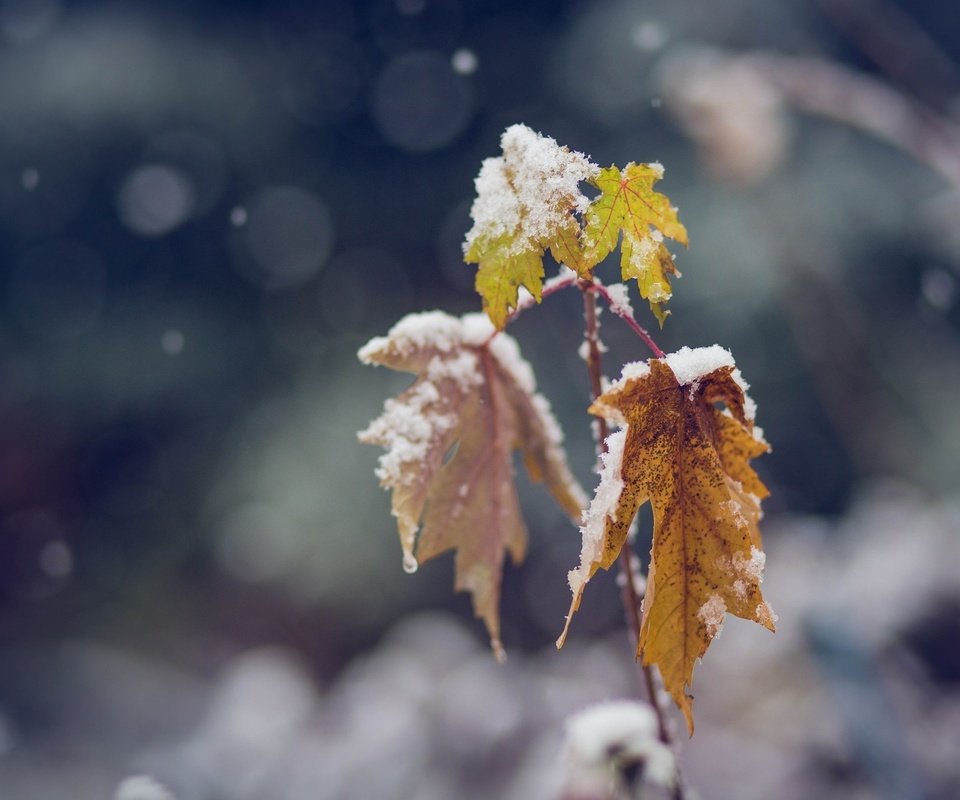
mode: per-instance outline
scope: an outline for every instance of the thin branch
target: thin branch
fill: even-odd
[[[632,331],[644,341],[656,358],[662,358],[666,355],[659,347],[647,330],[637,322],[630,308],[620,303],[598,279],[587,280],[581,279],[571,270],[546,281],[541,292],[541,300],[569,287],[576,285],[584,293],[596,293],[603,297],[611,311],[625,322]],[[527,294],[518,301],[518,305],[507,318],[505,326],[514,321],[523,312],[537,304],[532,295]],[[489,344],[499,331],[494,331],[484,344]],[[596,321],[594,306],[594,323]]]
[[[595,401],[602,392],[602,371],[599,332],[595,293],[602,294],[612,308],[618,305],[598,282],[580,281],[578,285],[581,290],[584,304],[585,338],[588,346],[586,360],[590,384],[591,399]],[[635,651],[640,628],[640,611],[639,594],[635,585],[630,544],[628,541],[620,552],[620,568],[624,578],[624,589],[622,596],[628,626],[631,630]],[[661,705],[651,666],[641,665],[645,687],[658,724],[658,735],[663,744],[675,751],[665,712]],[[606,419],[598,417],[599,439],[597,446],[598,455],[604,452],[609,431]],[[685,795],[678,765],[675,785],[672,792],[672,800],[684,800]],[[663,353],[644,330],[644,339],[659,358]],[[621,318],[632,320],[632,313]],[[634,320],[636,327],[642,329]]]
[[[630,328],[644,341],[651,350],[656,358],[664,358],[665,354],[654,341],[648,331],[637,322],[629,308],[624,308],[597,279],[592,282],[583,282],[580,288],[598,293],[605,299],[612,312],[625,321]]]

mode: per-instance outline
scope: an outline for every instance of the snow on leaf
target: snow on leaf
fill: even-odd
[[[642,297],[650,303],[651,309],[662,325],[666,314],[661,307],[672,295],[669,275],[678,275],[672,256],[663,243],[664,236],[686,245],[688,241],[686,232],[668,198],[653,190],[653,184],[663,176],[663,168],[658,164],[636,164],[631,162],[621,171],[615,166],[600,170],[599,175],[591,181],[602,192],[586,210],[583,234],[584,261],[592,265],[597,264],[615,248],[622,231],[621,272],[624,280],[636,279]]]
[[[625,426],[619,477],[623,487],[619,497],[602,501],[607,513],[600,559],[585,543],[580,585],[571,580],[574,596],[571,613],[577,608],[584,584],[597,569],[613,563],[626,537],[624,533],[642,503],[651,500],[654,523],[653,542],[637,653],[645,665],[657,664],[666,688],[685,715],[689,729],[693,731],[692,699],[687,692],[697,660],[703,656],[727,612],[774,630],[774,616],[761,596],[760,583],[764,560],[758,524],[762,515],[759,501],[769,493],[748,462],[769,450],[745,409],[753,409],[730,354],[716,347],[683,351],[642,365],[628,364],[623,376],[591,405],[591,412]]]
[[[385,447],[377,472],[382,486],[392,491],[392,513],[396,517],[405,564],[413,566],[451,549],[455,550],[455,589],[471,592],[475,614],[484,620],[495,652],[500,652],[499,605],[501,578],[505,553],[516,563],[523,559],[527,538],[514,482],[512,451],[520,450],[530,478],[543,482],[564,511],[577,520],[584,504],[584,494],[570,473],[560,442],[561,433],[545,399],[536,394],[532,370],[520,356],[515,340],[503,333],[489,339],[494,330],[487,318],[477,314],[457,318],[436,311],[404,317],[386,336],[374,339],[358,353],[362,361],[416,374],[418,379],[398,397],[386,401],[384,413],[358,435],[361,441]]]
[[[557,260],[580,272],[583,267],[579,224],[575,216],[583,211],[589,202],[579,188],[580,183],[597,175],[600,169],[585,156],[558,145],[554,139],[538,134],[523,124],[508,127],[501,139],[502,157],[485,159],[475,183],[477,195],[471,209],[473,224],[464,241],[465,261],[479,264],[475,287],[483,300],[484,308],[498,329],[503,327],[511,309],[516,308],[519,288],[523,285],[539,303],[544,273],[542,261],[545,250],[550,249]]]

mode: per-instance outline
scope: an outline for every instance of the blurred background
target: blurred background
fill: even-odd
[[[757,465],[772,491],[766,519],[767,597],[780,616],[777,635],[732,619],[697,674],[697,735],[680,753],[690,783],[712,798],[948,798],[960,795],[960,105],[960,18],[951,2],[874,0],[596,0],[304,0],[146,3],[0,0],[0,799],[112,798],[127,775],[153,775],[178,800],[556,797],[564,785],[563,719],[592,701],[641,693],[613,574],[595,579],[562,654],[552,649],[569,602],[565,573],[578,562],[579,537],[538,487],[521,486],[532,543],[526,564],[506,572],[502,612],[508,665],[495,666],[465,595],[453,595],[450,556],[404,575],[388,498],[372,475],[379,452],[354,436],[410,378],[359,365],[356,349],[407,313],[439,307],[457,314],[480,307],[460,251],[480,160],[498,154],[502,129],[520,121],[605,164],[659,160],[690,235],[660,347],[721,343],[735,353],[774,451]],[[558,294],[511,326],[567,433],[570,462],[586,487],[594,483],[577,297]],[[606,316],[607,373],[648,354],[622,323]],[[156,789],[120,793],[127,800],[168,797]]]

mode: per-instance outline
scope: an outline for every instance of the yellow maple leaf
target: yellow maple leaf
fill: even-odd
[[[745,394],[745,386],[728,352],[715,346],[693,350],[686,348],[667,357],[625,367],[623,377],[593,403],[590,411],[625,427],[610,436],[600,487],[585,516],[581,566],[569,576],[574,596],[567,625],[591,576],[600,568],[608,568],[618,556],[638,507],[649,499],[653,508],[654,532],[637,653],[645,665],[657,664],[667,690],[683,712],[692,735],[693,729],[692,698],[688,693],[695,665],[719,631],[726,613],[753,620],[773,631],[775,618],[759,590],[764,560],[758,523],[761,517],[760,500],[769,493],[748,462],[770,448],[753,422],[753,406]]]
[[[465,256],[465,261],[479,263],[475,281],[475,288],[482,298],[483,308],[497,329],[503,329],[511,311],[517,307],[519,290],[521,286],[529,290],[536,301],[540,303],[544,269],[542,259],[544,250],[538,246],[514,253],[514,238],[507,236],[502,236],[492,240],[482,238],[474,241]]]
[[[387,336],[374,339],[358,353],[362,361],[416,374],[418,379],[398,397],[387,401],[384,413],[359,434],[361,441],[385,447],[377,473],[383,487],[392,490],[392,512],[397,520],[405,566],[409,569],[448,550],[455,549],[455,589],[471,593],[475,614],[485,622],[495,654],[501,654],[499,616],[500,587],[505,552],[517,563],[524,557],[527,538],[514,482],[513,452],[519,449],[532,480],[544,482],[559,506],[576,521],[586,500],[568,468],[557,425],[544,398],[536,393],[532,372],[512,338],[502,333],[491,339],[494,329],[484,315],[474,314],[458,318],[439,312],[409,315],[394,326]]]
[[[671,255],[662,242],[665,236],[684,245],[688,243],[687,233],[668,197],[653,190],[653,184],[662,177],[663,169],[659,164],[637,164],[630,162],[622,171],[615,166],[603,169],[590,181],[602,192],[586,210],[582,237],[586,264],[596,265],[615,248],[622,232],[621,271],[624,280],[636,279],[642,297],[650,303],[651,309],[662,325],[665,315],[661,305],[671,298],[672,290],[668,275],[678,275]]]

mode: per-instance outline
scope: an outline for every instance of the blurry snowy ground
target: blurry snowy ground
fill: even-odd
[[[212,677],[189,673],[87,640],[7,651],[0,660],[0,691],[8,700],[0,718],[0,798],[108,798],[125,775],[148,774],[163,783],[178,800],[319,800],[329,798],[440,800],[451,798],[556,799],[567,777],[562,745],[564,719],[597,700],[637,696],[640,687],[625,635],[570,643],[563,652],[512,653],[505,667],[496,665],[485,645],[453,617],[427,612],[399,623],[369,654],[356,660],[329,686],[320,688],[296,653],[278,647],[239,654]],[[767,592],[781,619],[776,636],[732,618],[696,675],[697,733],[680,751],[689,782],[709,798],[949,798],[960,788],[960,671],[957,659],[960,500],[934,504],[907,486],[883,482],[865,492],[835,533],[824,520],[779,518],[768,534]]]

